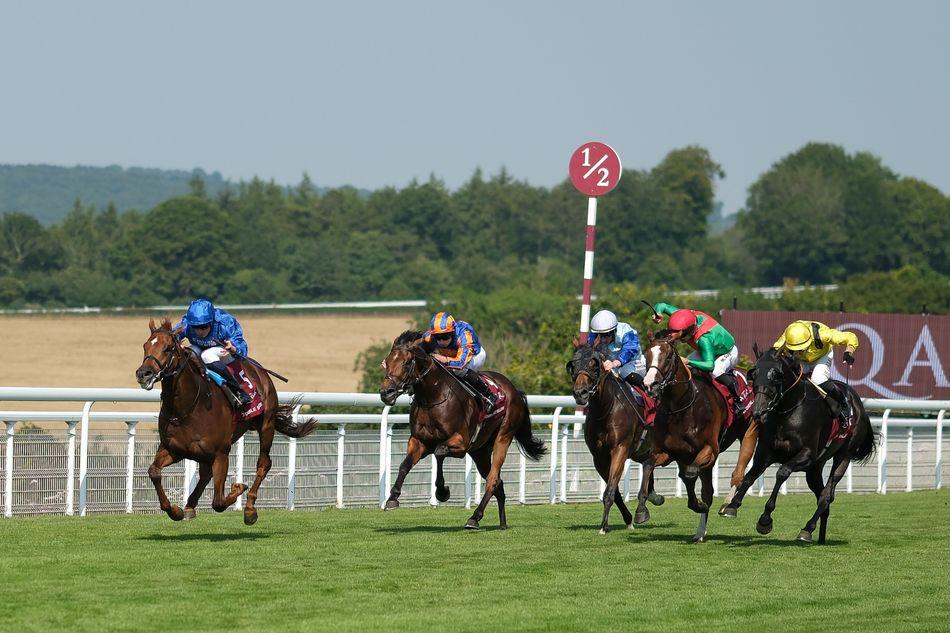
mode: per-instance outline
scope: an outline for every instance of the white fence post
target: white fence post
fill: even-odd
[[[71,421],[67,423],[67,457],[66,504],[65,512],[67,516],[72,516],[74,512],[75,478],[75,460],[76,438],[76,427],[79,422]]]
[[[565,504],[567,500],[567,449],[569,430],[569,425],[565,424],[562,429],[561,452],[561,460],[560,467],[561,471],[560,490],[560,501]]]
[[[942,452],[943,430],[943,423],[946,410],[940,410],[936,422],[936,447],[935,470],[935,489],[941,489],[942,485]]]
[[[235,483],[243,483],[244,457],[245,439],[243,434],[238,440],[236,444],[235,475]],[[237,498],[234,506],[236,510],[242,510],[243,506],[243,494]]]
[[[435,496],[436,488],[437,466],[437,461],[434,455],[430,454],[431,461],[430,468],[430,492],[429,505],[434,507],[439,505],[439,503]]]
[[[465,458],[465,508],[471,508],[473,493],[473,469],[474,463],[470,455],[466,453]]]
[[[6,427],[6,444],[5,467],[4,498],[4,516],[9,518],[12,517],[13,471],[13,457],[14,437],[16,421],[5,421]]]
[[[887,443],[888,421],[891,410],[887,409],[883,412],[880,436],[880,449],[878,452],[878,492],[881,494],[886,494],[887,474]]]
[[[125,509],[126,513],[132,513],[133,509],[134,483],[135,440],[137,421],[127,421],[127,452],[126,475],[126,505]]]
[[[183,506],[187,504],[187,500],[194,488],[197,464],[192,460],[186,459],[182,461],[184,473],[182,487],[182,502]]]
[[[382,411],[381,415],[379,435],[379,504],[380,508],[385,508],[388,493],[387,480],[387,462],[388,464],[387,450],[388,416],[391,406],[385,406]]]
[[[713,495],[718,497],[719,491],[719,478],[720,474],[719,463],[718,457],[713,466],[712,471],[712,475]]]
[[[549,477],[550,485],[550,503],[555,504],[557,500],[557,475],[559,418],[563,407],[556,407],[554,413],[552,423],[550,449],[550,473]]]
[[[87,401],[84,405],[82,412],[82,417],[81,421],[82,427],[80,441],[79,491],[79,516],[85,516],[87,503],[87,478],[90,411],[95,401]]]
[[[853,492],[853,463],[850,463],[846,472],[846,487],[848,493]]]
[[[913,471],[912,469],[913,463],[912,453],[913,437],[914,435],[912,427],[907,427],[907,434],[906,457],[906,476],[905,491],[910,493],[913,489],[912,482]]]
[[[297,442],[297,438],[288,438],[288,469],[287,492],[286,508],[291,511],[295,510],[296,483],[296,470]],[[292,412],[292,421],[295,427],[298,424],[300,411],[303,406],[297,403]]]
[[[523,452],[519,451],[519,489],[518,498],[520,504],[526,504],[526,458]]]
[[[344,424],[338,425],[337,456],[336,494],[336,508],[344,508],[344,469],[345,447],[345,437],[346,433]]]

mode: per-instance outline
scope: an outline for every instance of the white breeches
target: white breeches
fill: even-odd
[[[468,367],[475,371],[480,371],[484,365],[487,358],[487,354],[484,347],[482,347],[478,354],[474,356],[468,365]]]
[[[716,358],[714,362],[714,367],[711,373],[713,378],[717,378],[735,367],[739,358],[739,353],[737,347],[733,346],[730,351]],[[697,350],[690,354],[688,358],[695,360],[701,359]]]
[[[231,354],[226,352],[225,348],[219,346],[215,346],[203,350],[200,355],[202,360],[206,365],[219,360],[227,364],[231,363],[234,360]],[[225,352],[225,356],[221,356],[221,352]]]
[[[833,361],[833,350],[829,350],[827,354],[813,363],[802,363],[804,373],[811,372],[811,381],[816,385],[820,385],[830,379],[831,375],[831,369]]]

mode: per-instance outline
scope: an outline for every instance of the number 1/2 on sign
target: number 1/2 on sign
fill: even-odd
[[[608,145],[598,142],[589,142],[578,148],[571,157],[569,173],[573,184],[583,194],[594,197],[604,195],[613,189],[619,181],[622,173],[621,163],[618,154]]]

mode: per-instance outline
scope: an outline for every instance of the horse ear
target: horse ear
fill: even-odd
[[[156,329],[155,323],[153,318],[149,318],[149,324],[150,332],[152,332],[153,333]]]
[[[757,360],[761,357],[761,353],[758,347],[757,342],[754,342],[752,348],[755,359]]]
[[[176,337],[184,331],[185,327],[186,326],[182,325],[173,330],[172,334]]]
[[[579,349],[582,345],[578,336],[576,335],[575,335],[572,340],[572,345],[575,350]]]
[[[591,347],[596,350],[597,349],[601,346],[602,342],[600,334],[597,334],[594,338],[590,343]]]
[[[651,343],[654,339],[654,333],[652,329],[647,331],[647,341]]]

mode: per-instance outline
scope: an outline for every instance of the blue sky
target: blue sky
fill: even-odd
[[[618,149],[625,167],[650,168],[672,149],[689,144],[705,145],[727,173],[717,190],[728,212],[743,206],[747,187],[776,160],[812,140],[873,152],[898,173],[919,177],[950,193],[950,3],[930,2],[445,2],[5,2],[0,7],[0,163],[88,164],[215,170],[234,180],[258,176],[295,184],[306,170],[318,186],[401,186],[434,173],[454,189],[478,167],[491,174],[504,165],[517,178],[548,187],[566,178],[570,153],[585,140],[603,140]]]

